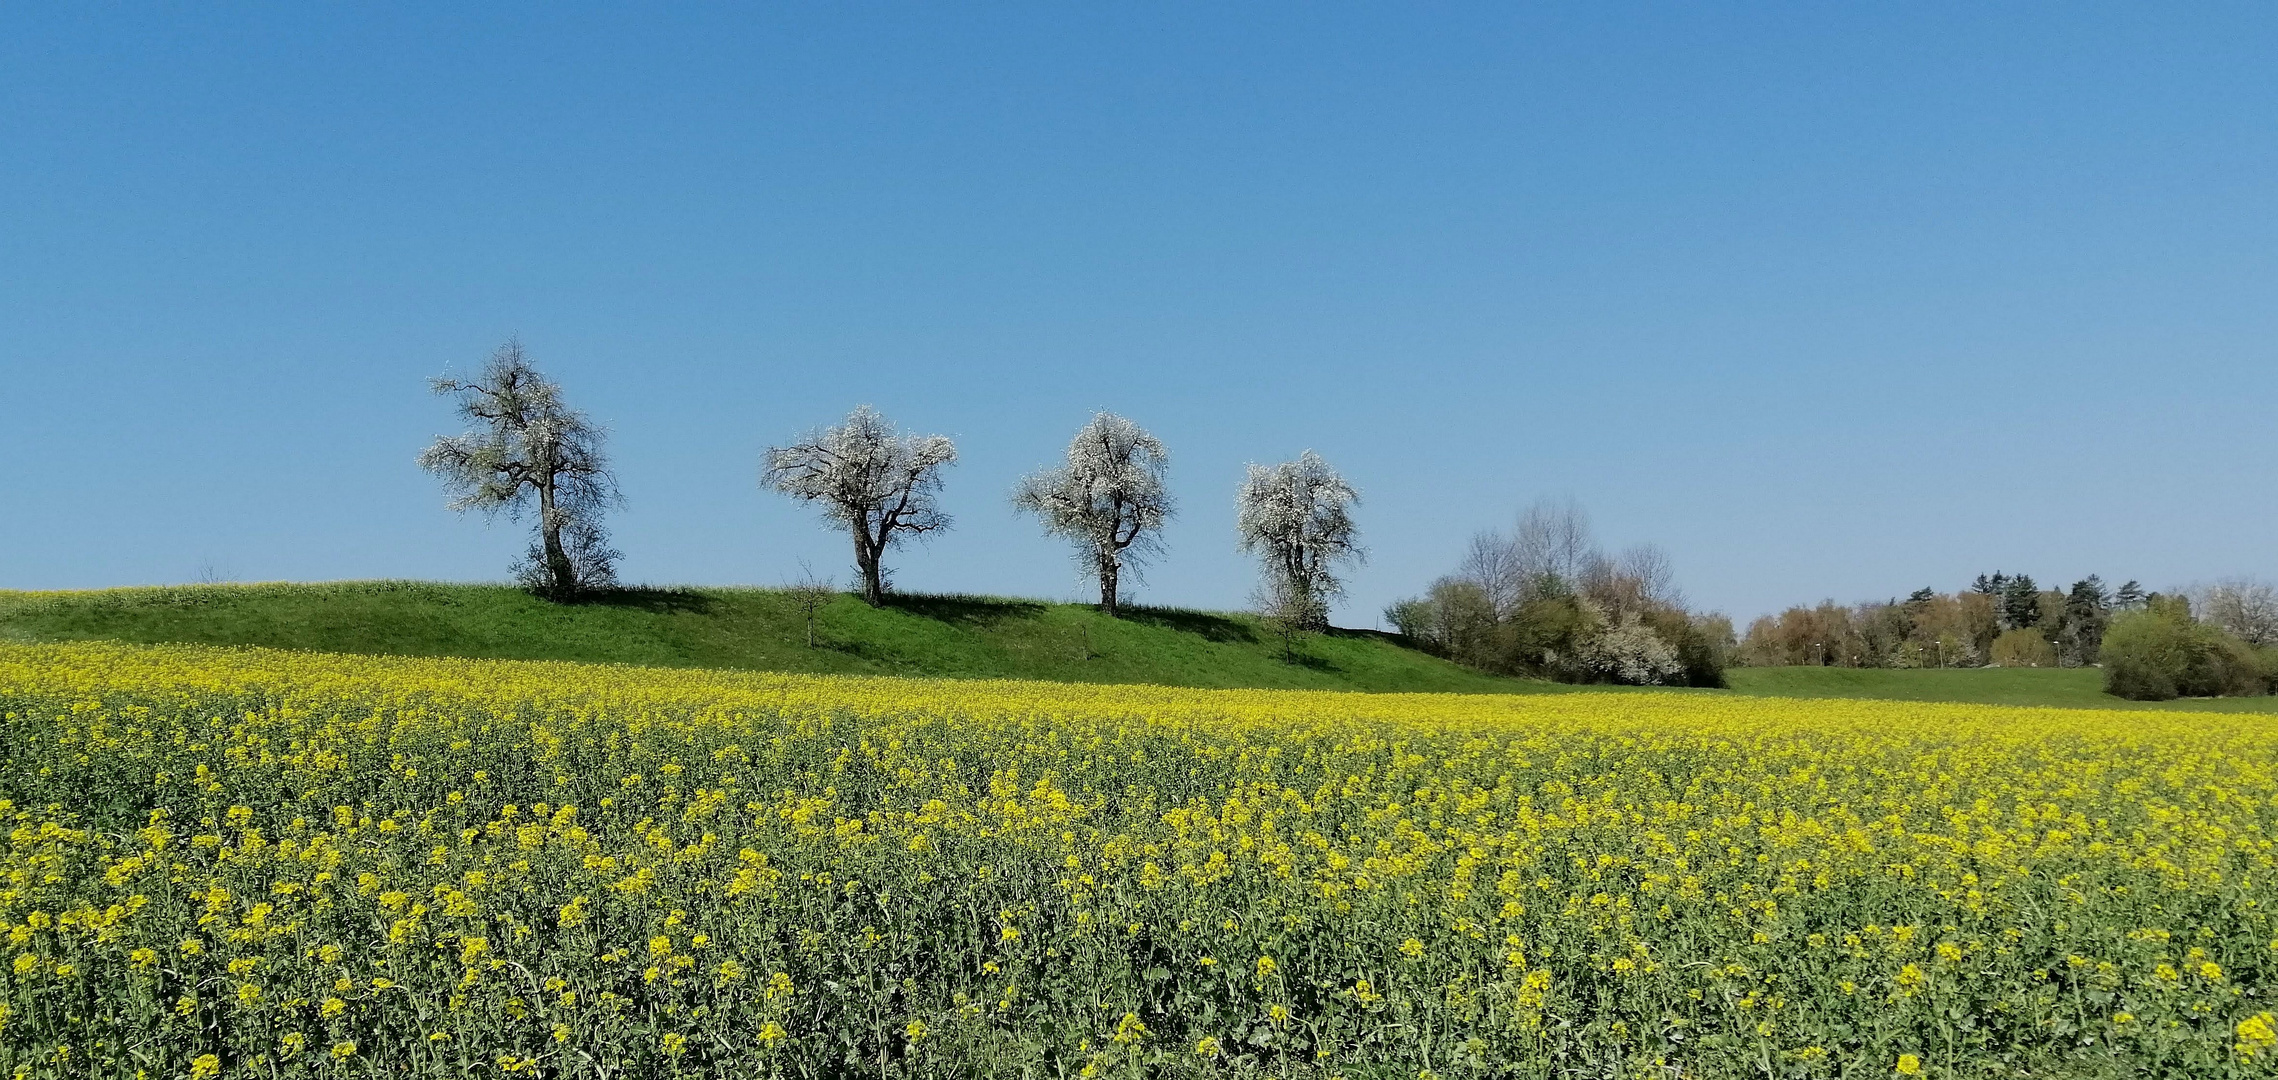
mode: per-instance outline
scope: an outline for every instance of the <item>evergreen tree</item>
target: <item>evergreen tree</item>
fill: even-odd
[[[2068,666],[2083,666],[2096,662],[2110,615],[2110,600],[2099,577],[2092,575],[2073,584],[2066,597],[2058,638],[2060,662]]]
[[[2020,574],[2008,579],[1999,596],[1999,610],[2004,629],[2031,629],[2040,623],[2039,590],[2030,575]]]
[[[2150,597],[2141,587],[2138,581],[2131,579],[2122,585],[2111,598],[2110,607],[2116,610],[2135,610],[2146,606]]]

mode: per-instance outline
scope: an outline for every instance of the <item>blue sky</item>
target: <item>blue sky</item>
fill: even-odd
[[[1317,449],[1358,484],[1369,551],[1339,620],[1359,626],[1454,563],[1467,536],[1547,494],[1581,499],[1609,544],[1661,543],[1693,598],[1742,618],[1798,601],[1886,596],[1999,568],[2064,582],[2090,571],[2160,586],[2231,573],[2271,574],[2278,513],[2278,6],[2068,5],[819,5],[771,9],[564,5],[7,5],[0,20],[0,588],[87,587],[195,579],[498,578],[525,541],[519,527],[451,514],[413,456],[452,421],[423,379],[473,368],[510,333],[609,431],[628,504],[612,521],[634,581],[778,584],[807,562],[844,575],[847,543],[755,482],[760,450],[868,401],[913,430],[954,435],[964,454],[945,491],[957,530],[896,558],[904,588],[1075,597],[1083,591],[1065,554],[1006,504],[1016,477],[1053,459],[1092,409],[1124,411],[1167,440],[1182,509],[1143,600],[1236,607],[1252,576],[1233,548],[1231,495],[1244,465]]]

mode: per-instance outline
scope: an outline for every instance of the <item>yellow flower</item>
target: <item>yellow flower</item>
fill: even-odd
[[[679,1055],[685,1051],[687,1041],[684,1036],[676,1032],[668,1032],[661,1039],[661,1050],[668,1055]]]
[[[1910,1053],[1900,1053],[1898,1057],[1894,1068],[1896,1073],[1903,1075],[1919,1075],[1922,1071],[1922,1064],[1920,1059],[1917,1055]]]
[[[772,1021],[764,1023],[757,1035],[758,1041],[763,1045],[771,1045],[784,1039],[787,1033],[780,1025]]]
[[[1200,1056],[1207,1057],[1214,1057],[1219,1055],[1221,1049],[1220,1044],[1215,1038],[1206,1036],[1198,1041],[1195,1046],[1195,1053]]]
[[[905,1036],[910,1042],[915,1042],[925,1037],[927,1029],[922,1020],[913,1020],[905,1027]]]
[[[2263,1053],[2278,1047],[2278,1017],[2271,1012],[2265,1011],[2246,1018],[2237,1024],[2235,1030],[2237,1041],[2235,1049],[2242,1056],[2250,1059],[2257,1058]]]
[[[1420,939],[1412,937],[1405,940],[1400,946],[1400,951],[1407,957],[1411,959],[1421,958],[1425,950],[1425,945]]]
[[[344,1061],[357,1053],[357,1045],[352,1041],[341,1041],[332,1047],[330,1052],[333,1059]]]
[[[190,1073],[191,1080],[201,1080],[218,1076],[221,1070],[221,1064],[219,1059],[216,1055],[209,1053],[200,1056],[193,1061]]]
[[[1118,1023],[1118,1027],[1112,1038],[1113,1042],[1120,1045],[1127,1045],[1143,1041],[1150,1033],[1137,1014],[1127,1012]]]

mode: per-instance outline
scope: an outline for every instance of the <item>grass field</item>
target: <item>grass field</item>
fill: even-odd
[[[556,605],[511,587],[385,581],[314,584],[217,585],[38,593],[0,592],[0,640],[51,641],[102,639],[144,643],[236,644],[366,654],[556,660],[821,673],[1155,684],[1206,687],[1275,687],[1388,691],[1541,692],[1566,689],[1553,683],[1486,676],[1399,645],[1393,636],[1343,630],[1303,641],[1295,664],[1284,662],[1279,642],[1247,615],[1139,608],[1111,620],[1088,606],[976,597],[904,596],[882,610],[841,595],[820,615],[817,648],[807,648],[804,620],[783,592],[753,589],[630,590],[584,604]]]
[[[2278,1060],[2278,719],[1684,694],[1401,695],[833,677],[99,644],[0,646],[1,924],[11,955],[0,1000],[0,1073],[29,1078],[882,1077],[1366,1078],[1609,1077],[2256,1077]]]
[[[803,620],[784,593],[755,589],[632,590],[592,603],[563,606],[506,586],[381,581],[314,584],[214,585],[35,593],[0,591],[0,642],[93,640],[259,646],[361,654],[551,660],[814,673],[1390,692],[1543,693],[1577,689],[1549,682],[1482,675],[1402,645],[1397,637],[1368,631],[1340,631],[1306,640],[1295,665],[1284,661],[1278,643],[1248,615],[1140,608],[1110,620],[1088,606],[1000,598],[905,596],[882,610],[839,596],[819,618],[819,648],[807,648]],[[1731,692],[1756,696],[1965,702],[1999,705],[2278,713],[2278,697],[2135,703],[2104,694],[2095,669],[1981,669],[1907,670],[1787,667],[1731,669]]]
[[[1902,670],[1806,667],[1734,668],[1726,673],[1733,692],[1761,696],[1959,702],[2014,706],[2147,709],[2227,712],[2278,712],[2278,696],[2138,702],[2117,698],[2102,692],[2102,671],[2093,668],[2065,669],[1994,668]]]

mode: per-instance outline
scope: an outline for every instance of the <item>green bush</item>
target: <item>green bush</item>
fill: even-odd
[[[1683,668],[1682,676],[1674,684],[1695,687],[1722,688],[1727,686],[1724,671],[1727,664],[1727,640],[1730,636],[1730,626],[1719,617],[1703,617],[1672,609],[1660,609],[1646,613],[1645,622],[1673,648]]]
[[[2256,649],[2219,628],[2193,621],[2186,611],[2170,604],[2123,614],[2114,619],[2104,638],[2101,653],[2107,693],[2136,700],[2165,700],[2180,697],[2241,696],[2269,693],[2278,670],[2269,651]]]

